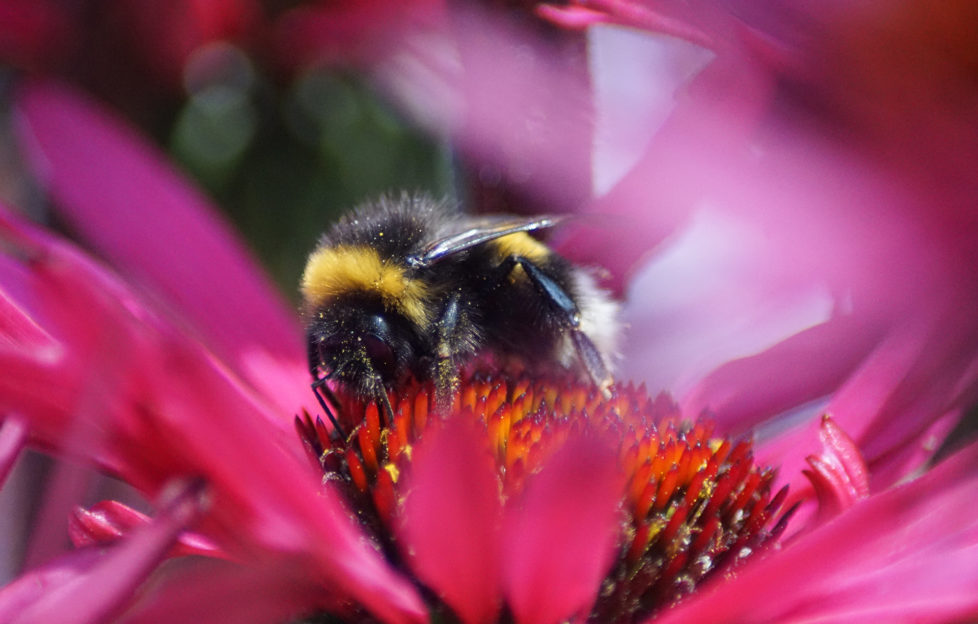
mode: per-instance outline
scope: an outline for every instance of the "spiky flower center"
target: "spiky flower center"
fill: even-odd
[[[571,434],[586,429],[618,441],[618,458],[626,483],[621,495],[621,519],[618,556],[601,586],[590,622],[632,622],[680,599],[708,577],[730,567],[772,539],[783,527],[785,519],[770,527],[786,492],[771,498],[772,470],[759,468],[753,462],[750,440],[733,441],[714,436],[711,420],[687,421],[667,394],[651,399],[642,387],[620,386],[609,400],[590,387],[572,380],[494,377],[474,375],[463,380],[450,417],[473,420],[486,435],[495,460],[500,496],[505,499],[520,493],[526,481]],[[345,492],[367,532],[395,565],[401,565],[393,531],[403,499],[403,475],[410,470],[413,447],[439,417],[430,412],[433,394],[430,384],[413,383],[390,395],[394,421],[386,422],[376,404],[344,399],[340,410],[350,435],[341,440],[331,435],[324,423],[307,418],[299,424],[300,434],[321,465],[325,480]]]

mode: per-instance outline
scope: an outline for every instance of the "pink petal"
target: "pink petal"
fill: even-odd
[[[841,317],[802,331],[758,354],[729,362],[717,368],[696,385],[682,401],[684,413],[697,414],[708,408],[726,431],[741,432],[781,412],[827,395],[845,381],[874,346],[879,335],[873,324],[851,317]]]
[[[147,310],[140,300],[109,274],[68,246],[7,217],[0,224],[19,237],[16,242],[32,249],[30,271],[10,271],[0,276],[18,280],[7,292],[16,293],[37,305],[19,305],[19,310],[44,310],[42,329],[62,342],[63,358],[35,360],[26,349],[7,354],[0,348],[0,405],[26,417],[33,439],[94,463],[122,477],[151,498],[173,476],[198,475],[208,479],[215,505],[202,531],[234,555],[249,555],[254,551],[303,552],[309,577],[326,581],[366,604],[378,615],[393,622],[423,620],[425,610],[413,587],[396,575],[363,540],[334,491],[325,490],[308,468],[301,446],[287,422],[193,341]]]
[[[438,594],[468,624],[493,622],[500,607],[499,574],[501,505],[496,470],[484,442],[485,434],[480,435],[458,418],[426,436],[415,451],[403,514],[404,522],[400,535],[413,569],[421,580]]]
[[[8,415],[0,425],[0,487],[5,482],[25,443],[27,436],[27,427],[22,419]]]
[[[608,284],[621,293],[641,263],[655,248],[687,221],[695,208],[715,195],[723,196],[731,191],[724,186],[734,168],[742,166],[742,141],[753,132],[771,97],[770,78],[741,58],[726,55],[714,60],[699,72],[685,90],[676,96],[677,102],[669,117],[661,125],[639,160],[610,191],[590,202],[580,213],[612,225],[602,228],[579,228],[562,230],[554,242],[560,249],[582,264],[594,264],[610,271],[613,277]]]
[[[618,527],[619,504],[623,485],[614,454],[594,439],[577,438],[571,440],[553,456],[529,483],[521,499],[508,504],[504,528],[504,547],[503,580],[505,596],[517,622],[521,624],[553,624],[587,613],[596,598],[601,582],[611,563]]]
[[[976,360],[975,349],[978,344],[978,328],[969,320],[961,319],[963,310],[950,315],[941,313],[944,302],[932,300],[930,308],[917,311],[913,320],[907,319],[883,341],[833,398],[828,408],[836,419],[858,440],[873,472],[874,486],[881,487],[894,482],[920,465],[906,466],[895,451],[917,446],[923,434],[939,417],[958,406],[956,387],[975,388],[976,380],[972,366]],[[954,306],[970,303],[953,301]]]
[[[822,445],[822,452],[817,455],[811,455],[805,458],[813,470],[804,472],[811,482],[818,499],[819,513],[818,523],[821,523],[849,508],[858,501],[868,496],[870,491],[868,471],[855,443],[826,415],[822,419],[819,435]]]
[[[105,544],[114,542],[139,527],[151,523],[153,519],[117,501],[103,501],[88,509],[76,506],[69,518],[68,532],[73,544],[77,547],[96,544]],[[183,531],[179,537],[177,545],[169,555],[173,556],[198,555],[213,557],[228,557],[225,553],[212,542],[203,536]]]
[[[183,624],[189,622],[213,622],[223,624],[267,624],[271,622],[297,622],[302,617],[327,608],[334,612],[342,613],[340,600],[326,588],[309,585],[308,580],[296,576],[294,566],[287,561],[266,562],[259,568],[244,568],[210,560],[189,562],[176,574],[172,574],[136,603],[119,621],[128,624]]]
[[[609,17],[606,13],[581,6],[559,6],[548,4],[541,4],[536,7],[535,11],[537,15],[565,29],[582,30],[592,25],[610,21]]]
[[[524,210],[569,212],[591,197],[590,167],[591,127],[593,122],[588,79],[581,57],[583,42],[572,36],[570,41],[542,41],[508,21],[472,5],[451,5],[451,13],[440,29],[415,33],[376,71],[383,84],[426,124],[453,140],[467,161],[478,163],[475,177],[488,182],[472,182],[490,198],[477,200],[498,212]],[[507,192],[520,198],[518,202],[506,197]],[[492,180],[501,178],[502,182],[494,186]]]
[[[413,585],[396,574],[362,536],[335,491],[324,488],[309,468],[299,440],[269,428],[265,419],[258,417],[249,398],[228,384],[220,369],[194,359],[192,354],[170,353],[171,363],[186,374],[167,385],[166,394],[153,399],[159,409],[143,443],[168,450],[164,459],[176,468],[206,475],[214,487],[212,514],[214,534],[201,528],[201,532],[212,536],[233,555],[239,554],[229,546],[243,539],[244,554],[255,547],[275,553],[299,553],[307,578],[318,579],[358,601],[383,621],[394,623],[424,621],[427,612]],[[145,446],[133,450],[149,457],[161,457]],[[214,417],[222,414],[231,415],[230,420]]]
[[[169,303],[169,311],[188,322],[215,351],[249,376],[251,381],[285,404],[291,412],[307,398],[308,390],[301,387],[303,352],[295,313],[288,308],[204,196],[186,182],[144,139],[86,97],[64,86],[49,82],[32,82],[22,88],[16,99],[21,141],[38,175],[69,224],[116,266]],[[275,360],[296,370],[295,383],[270,387],[261,370],[251,370],[256,360]]]
[[[436,17],[440,3],[436,0],[413,0],[409,2],[394,0],[358,0],[323,4],[302,4],[287,12],[278,19],[274,35],[274,46],[282,61],[289,67],[325,64],[367,64],[375,62],[396,47],[404,33],[420,24]]]
[[[693,12],[688,10],[688,6],[681,3],[674,3],[671,7],[665,2],[656,7],[612,0],[603,2],[591,2],[591,8],[580,6],[560,6],[548,4],[540,4],[536,10],[537,14],[565,28],[580,29],[596,23],[609,22],[644,29],[659,35],[666,35],[679,38],[708,47],[716,45],[715,37],[707,33],[696,26]],[[678,14],[687,8],[686,15]],[[674,15],[669,14],[670,8]]]
[[[34,70],[48,68],[59,65],[78,42],[78,36],[71,24],[71,12],[54,0],[5,0],[0,6],[0,23],[4,24],[0,37],[0,58],[7,65]]]
[[[0,591],[0,619],[6,621],[79,623],[105,621],[127,604],[135,590],[156,567],[179,533],[201,510],[201,488],[198,484],[184,486],[171,503],[164,508],[152,524],[147,525],[114,548],[102,554],[91,550],[80,551],[42,569],[31,572]]]
[[[734,577],[706,589],[655,620],[656,624],[715,622],[719,612],[725,621],[814,621],[863,622],[897,620],[919,622],[971,621],[978,616],[978,556],[978,515],[974,514],[974,497],[978,482],[973,466],[978,465],[978,445],[972,445],[916,480],[862,501],[833,520],[763,560],[750,563]]]

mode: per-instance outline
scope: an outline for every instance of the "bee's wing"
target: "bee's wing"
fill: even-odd
[[[459,229],[431,242],[417,254],[408,258],[408,263],[415,268],[424,268],[458,252],[513,233],[531,231],[553,227],[565,220],[565,216],[555,215],[553,216],[519,217],[511,216],[489,216],[466,219],[459,222]]]

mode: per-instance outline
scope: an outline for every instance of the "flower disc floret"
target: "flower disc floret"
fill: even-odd
[[[320,420],[297,420],[300,435],[322,469],[324,482],[344,491],[364,529],[394,564],[409,567],[403,555],[412,545],[400,543],[397,528],[402,521],[415,445],[450,419],[466,420],[484,435],[485,448],[494,466],[501,506],[519,497],[528,483],[571,438],[613,443],[622,481],[615,555],[597,594],[588,620],[599,622],[633,621],[674,603],[712,575],[729,569],[772,540],[783,529],[788,515],[773,523],[787,492],[770,495],[775,471],[754,465],[750,440],[733,441],[716,435],[710,419],[687,420],[672,399],[663,393],[651,399],[643,387],[621,386],[607,399],[589,385],[565,378],[511,377],[474,374],[464,379],[449,416],[432,414],[433,390],[430,384],[412,382],[389,395],[394,417],[389,424],[376,404],[343,397],[340,412],[350,433],[341,440]]]

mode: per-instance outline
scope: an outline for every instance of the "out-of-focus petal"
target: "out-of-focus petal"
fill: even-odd
[[[68,528],[69,536],[76,547],[98,544],[112,543],[139,527],[152,522],[152,518],[116,501],[103,501],[87,509],[76,506],[69,517]],[[169,555],[174,556],[183,556],[193,554],[212,557],[227,557],[227,555],[210,540],[197,534],[184,532],[179,537],[177,545]]]
[[[296,315],[290,311],[202,194],[187,183],[150,145],[96,104],[68,87],[49,82],[33,82],[22,87],[15,106],[20,116],[19,135],[34,168],[68,223],[119,269],[168,303],[168,311],[189,323],[188,331],[192,331],[232,366],[243,372],[250,381],[280,402],[283,410],[290,414],[309,397],[302,381],[303,355]],[[273,359],[297,374],[275,378],[272,385],[259,363]],[[295,380],[292,384],[280,383],[289,377]]]
[[[216,41],[231,41],[243,43],[253,36],[261,16],[261,8],[257,0],[144,0],[138,3],[110,0],[103,9],[113,14],[113,27],[108,36],[118,40],[118,47],[126,50],[137,59],[139,68],[150,73],[155,83],[162,83],[171,89],[179,89],[182,85],[186,61],[195,50],[208,43]]]
[[[451,606],[464,623],[473,624],[492,622],[499,609],[499,574],[501,509],[498,480],[491,457],[480,436],[463,419],[456,419],[427,434],[417,448],[413,459],[407,499],[403,509],[404,526],[401,533],[412,567],[419,577]]]
[[[222,624],[267,624],[271,622],[294,622],[314,612],[314,605],[337,612],[341,612],[338,598],[327,589],[310,585],[307,579],[297,575],[295,565],[288,561],[264,561],[262,566],[252,567],[232,566],[224,562],[196,560],[175,573],[170,574],[149,593],[141,598],[119,621],[128,624],[182,624],[188,622],[218,622]]]
[[[14,357],[28,357],[34,359],[52,361],[64,355],[56,339],[43,329],[36,319],[38,309],[27,309],[23,289],[18,289],[18,285],[26,285],[29,281],[23,267],[6,258],[0,257],[0,319],[0,353]]]
[[[485,187],[495,186],[511,192],[524,201],[504,201],[502,206],[477,200],[477,205],[489,204],[497,210],[524,211],[529,206],[547,205],[548,211],[569,212],[591,198],[590,150],[592,143],[593,114],[588,80],[582,64],[584,48],[545,42],[490,13],[471,6],[453,5],[449,19],[438,29],[411,34],[393,56],[375,70],[380,82],[428,127],[452,139],[465,158],[474,163],[474,177],[481,177]]]
[[[642,260],[656,247],[685,224],[694,210],[710,199],[727,173],[746,158],[744,140],[755,130],[769,102],[772,86],[769,79],[743,58],[728,56],[715,59],[703,68],[677,96],[674,110],[657,131],[639,161],[612,189],[583,208],[580,213],[609,221],[612,225],[602,228],[578,228],[562,233],[554,242],[560,249],[576,260],[601,266],[611,272],[610,286],[621,293]]]
[[[21,451],[27,438],[27,428],[22,419],[8,415],[0,425],[0,487],[4,483]]]
[[[396,575],[353,525],[342,501],[332,489],[324,489],[309,469],[301,447],[291,436],[271,435],[266,421],[258,417],[247,397],[230,386],[220,370],[193,358],[193,354],[169,353],[170,363],[188,375],[171,381],[164,395],[154,397],[159,410],[147,425],[146,437],[140,440],[142,454],[172,463],[167,471],[186,470],[205,475],[213,484],[213,509],[200,531],[213,537],[233,555],[238,549],[262,548],[299,557],[309,573],[354,598],[386,622],[423,621],[426,612],[416,591],[406,580]],[[172,456],[160,457],[143,444],[170,449]],[[218,414],[230,414],[234,421],[207,417]]]
[[[909,465],[903,449],[912,449],[911,454],[918,462],[927,458],[915,452],[923,435],[936,419],[954,408],[961,408],[961,389],[972,395],[978,381],[974,369],[978,344],[978,326],[971,320],[963,318],[962,310],[949,313],[942,309],[949,302],[936,299],[916,310],[883,340],[833,397],[828,409],[843,427],[858,441],[872,470],[874,487],[881,487],[896,481],[920,465]],[[967,298],[947,293],[955,305],[968,306],[973,305]]]
[[[696,26],[694,17],[687,4],[681,3],[662,3],[657,7],[643,6],[633,2],[612,2],[592,2],[590,7],[579,4],[560,5],[548,4],[541,4],[536,11],[540,16],[566,28],[582,28],[598,23],[615,23],[639,28],[662,35],[668,35],[706,46],[716,45],[715,35],[711,35]],[[701,12],[708,7],[708,3],[701,3],[697,8]]]
[[[717,368],[696,385],[683,400],[683,409],[694,414],[708,408],[725,430],[736,432],[744,431],[765,419],[797,406],[825,396],[841,385],[871,350],[880,334],[872,325],[851,317],[839,317],[800,332],[755,355],[731,361]]]
[[[33,69],[47,69],[64,61],[67,54],[77,43],[78,37],[71,24],[71,14],[61,3],[48,0],[6,0],[0,3],[0,23],[3,27],[0,31],[0,61],[22,68]]]
[[[413,0],[407,3],[396,0],[342,0],[327,4],[303,4],[289,11],[278,20],[274,34],[274,47],[278,60],[290,68],[321,64],[361,65],[368,66],[382,58],[400,43],[404,34],[438,17],[441,0]]]
[[[701,622],[772,622],[805,621],[872,622],[896,620],[919,622],[969,621],[978,616],[978,556],[978,519],[973,510],[978,478],[973,467],[978,464],[978,445],[972,445],[916,480],[858,503],[845,513],[765,559],[748,564],[733,578],[705,589],[654,621],[658,624]]]
[[[359,599],[377,614],[397,622],[422,618],[424,611],[416,592],[365,545],[333,490],[324,490],[312,474],[290,427],[275,428],[277,412],[254,395],[195,342],[152,313],[142,301],[111,274],[63,242],[36,231],[6,214],[0,224],[30,258],[30,270],[10,271],[7,276],[20,279],[7,291],[36,304],[42,315],[26,304],[18,307],[63,345],[64,358],[39,359],[27,350],[0,353],[0,406],[22,415],[29,424],[33,441],[95,464],[123,478],[151,498],[173,476],[199,476],[207,479],[214,506],[200,530],[232,554],[255,548],[303,555],[311,574]]]
[[[186,484],[152,523],[135,532],[116,547],[102,554],[92,550],[79,551],[41,569],[30,572],[0,591],[0,620],[7,622],[63,622],[68,624],[104,621],[119,612],[132,597],[134,591],[156,567],[175,541],[177,536],[201,511],[201,488],[199,484]]]
[[[618,512],[623,484],[614,453],[596,440],[573,436],[529,482],[523,496],[507,506],[504,528],[503,590],[516,621],[521,624],[554,624],[587,612],[594,602],[602,579],[611,563],[618,526]]]

